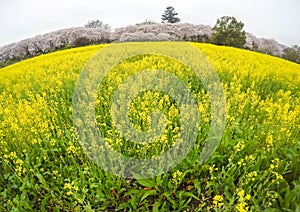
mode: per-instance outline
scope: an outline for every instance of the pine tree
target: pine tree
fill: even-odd
[[[162,19],[161,17],[163,23],[167,22],[168,23],[175,23],[180,22],[180,19],[177,17],[175,17],[179,14],[177,12],[176,14],[174,7],[170,6],[168,6],[162,15]]]

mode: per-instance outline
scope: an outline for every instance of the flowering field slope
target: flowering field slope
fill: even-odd
[[[100,45],[71,49],[37,57],[0,69],[0,211],[22,210],[67,211],[101,211],[105,210],[150,211],[257,211],[273,208],[283,211],[300,211],[300,65],[277,58],[244,50],[207,44],[191,44],[203,52],[216,70],[222,83],[226,99],[226,126],[221,142],[213,156],[203,165],[197,160],[210,125],[210,101],[207,93],[199,81],[195,80],[191,70],[168,58],[146,55],[124,61],[112,70],[99,87],[98,99],[95,104],[98,127],[106,139],[106,144],[116,151],[131,157],[153,157],[172,147],[179,134],[180,122],[176,119],[179,112],[174,101],[165,94],[157,91],[144,92],[139,97],[134,99],[129,110],[132,124],[139,130],[148,130],[151,124],[150,113],[153,109],[161,109],[170,121],[165,134],[151,144],[135,145],[122,139],[114,129],[110,115],[110,99],[113,91],[128,74],[124,73],[124,69],[136,70],[143,69],[145,63],[162,64],[166,71],[182,70],[177,73],[192,91],[198,103],[200,116],[199,135],[195,146],[186,159],[169,171],[159,176],[149,179],[121,178],[105,172],[88,159],[78,142],[73,125],[72,112],[72,102],[74,87],[80,73],[87,61],[106,45]]]

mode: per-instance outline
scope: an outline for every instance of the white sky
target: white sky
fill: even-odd
[[[82,26],[90,20],[97,19],[101,20],[114,28],[125,26],[147,20],[152,20],[160,22],[161,15],[167,6],[174,6],[179,15],[181,22],[186,22],[198,24],[207,24],[213,26],[218,18],[225,15],[234,16],[245,24],[245,31],[252,33],[258,37],[273,38],[279,42],[287,45],[300,44],[300,0],[148,0],[73,0],[1,0],[0,5],[0,46],[26,38],[64,28]]]

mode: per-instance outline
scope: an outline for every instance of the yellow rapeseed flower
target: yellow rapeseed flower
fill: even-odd
[[[249,209],[249,207],[246,202],[242,202],[238,203],[235,207],[238,212],[247,212]]]
[[[213,199],[213,204],[217,207],[221,207],[225,204],[221,201],[225,200],[223,198],[223,196],[219,195],[215,195]]]

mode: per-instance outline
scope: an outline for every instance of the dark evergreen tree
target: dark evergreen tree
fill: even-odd
[[[175,17],[179,14],[177,12],[176,14],[174,7],[170,6],[168,6],[162,15],[162,19],[161,17],[163,23],[175,23],[180,22],[180,19],[177,17]]]
[[[104,24],[102,21],[98,20],[91,20],[93,21],[89,21],[84,27],[89,28],[100,28],[108,30],[112,29],[111,28],[108,24]]]

